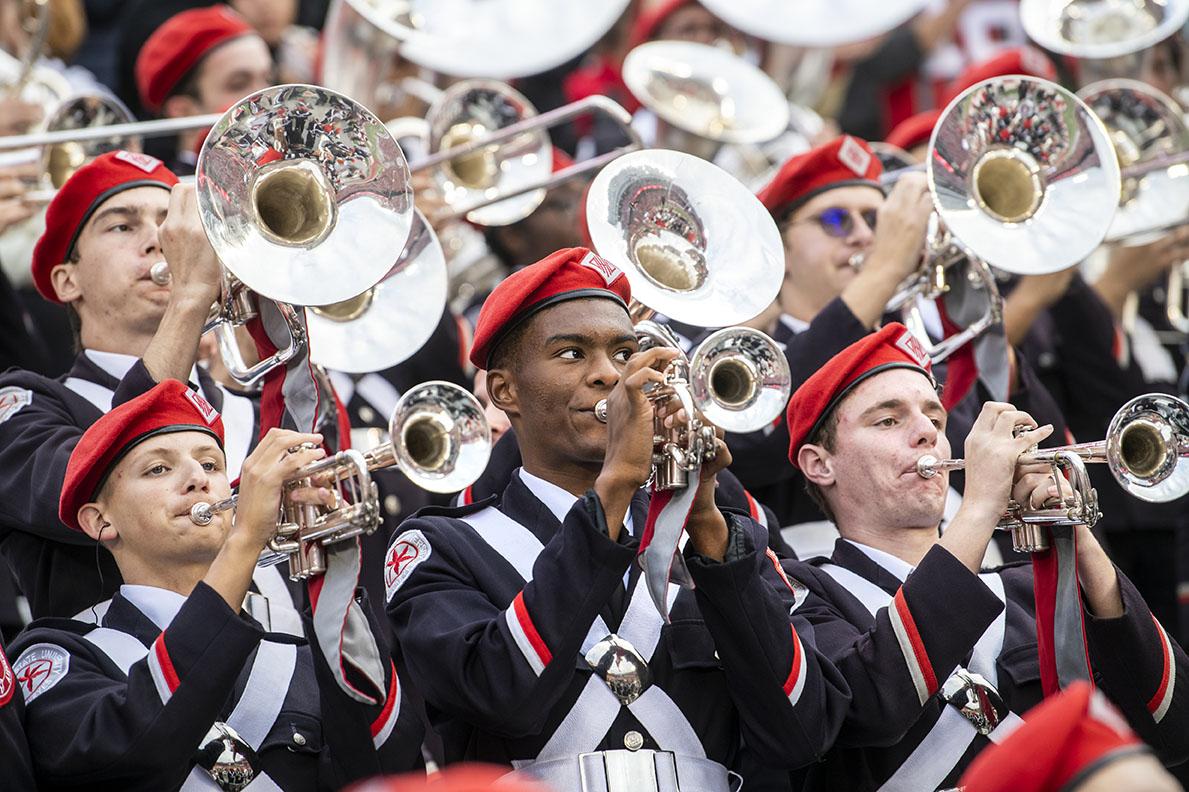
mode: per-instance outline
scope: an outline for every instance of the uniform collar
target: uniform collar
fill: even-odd
[[[529,472],[522,467],[515,472],[525,486],[556,518],[559,524],[564,522],[566,516],[578,498],[554,483],[545,480]],[[629,535],[634,535],[632,513],[632,509],[629,509],[624,522],[624,527]]]
[[[130,584],[123,584],[119,591],[120,595],[147,617],[161,630],[166,629],[180,610],[187,598],[175,592],[158,587]]]
[[[123,379],[138,359],[136,356],[88,349],[82,352],[95,365],[118,381]]]
[[[786,313],[781,313],[778,320],[795,335],[805,331],[810,325],[810,323]]]
[[[881,568],[894,576],[902,583],[914,571],[915,567],[889,553],[870,546],[847,539],[843,539],[842,541],[854,546]]]
[[[85,349],[76,359],[70,375],[101,385],[111,390],[115,390],[134,365],[138,362],[139,358],[132,355]],[[215,409],[221,412],[223,408],[224,392],[222,388],[202,366],[194,365],[190,373],[190,383],[196,383],[202,395]]]

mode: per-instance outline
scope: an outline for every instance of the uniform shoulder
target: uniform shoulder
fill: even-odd
[[[477,513],[495,505],[499,499],[495,494],[470,504],[445,506],[437,505],[431,505],[423,507],[410,516],[406,522],[413,520],[418,520],[444,517],[458,519]]]
[[[7,654],[14,660],[29,648],[39,644],[53,644],[69,649],[84,644],[84,637],[96,628],[95,624],[68,618],[41,618],[30,623],[13,641],[7,648]]]

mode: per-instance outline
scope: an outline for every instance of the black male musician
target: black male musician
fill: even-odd
[[[195,381],[206,399],[220,410],[227,428],[226,452],[229,475],[234,479],[258,432],[258,405],[217,385],[195,361],[200,335],[219,287],[220,267],[199,221],[194,188],[178,186],[176,177],[159,160],[142,154],[120,151],[104,154],[77,171],[56,195],[47,210],[46,229],[35,250],[32,262],[33,280],[43,298],[66,306],[75,328],[78,353],[71,372],[57,380],[14,368],[0,376],[0,546],[36,616],[69,616],[109,597],[121,582],[112,558],[60,524],[57,505],[70,453],[83,432],[103,414],[168,378]],[[279,573],[268,568],[259,573],[257,583],[273,600],[274,628],[300,633],[300,625]],[[150,266],[162,259],[169,265],[173,283],[161,287],[150,278]]]
[[[946,491],[944,472],[927,479],[917,473],[921,456],[951,457],[946,413],[921,345],[902,325],[892,324],[844,349],[798,389],[788,404],[789,460],[802,471],[814,495],[842,533],[830,558],[787,565],[813,592],[798,612],[813,624],[819,647],[845,676],[854,698],[837,742],[822,762],[807,770],[806,789],[923,790],[951,787],[977,751],[1011,733],[1021,714],[1043,696],[1079,678],[1092,678],[1166,764],[1189,757],[1188,657],[1153,616],[1132,584],[1117,570],[1085,524],[1054,531],[1052,550],[980,575],[985,549],[1010,500],[1035,510],[1057,494],[1047,465],[1017,464],[1018,456],[1053,431],[1007,403],[986,402],[965,443],[966,487],[962,506],[939,537]]]
[[[189,515],[193,505],[224,500],[230,493],[219,412],[180,382],[170,380],[113,409],[88,428],[71,455],[60,499],[61,522],[112,552],[125,582],[97,624],[59,619],[35,621],[13,646],[15,679],[26,704],[26,727],[38,782],[44,788],[179,790],[260,788],[288,790],[337,789],[355,779],[412,768],[419,761],[422,727],[399,683],[381,630],[373,629],[369,603],[354,587],[353,570],[331,562],[327,574],[309,583],[312,612],[304,622],[309,644],[267,630],[240,610],[260,554],[276,531],[280,499],[315,506],[333,502],[324,480],[297,487],[287,485],[303,467],[325,456],[320,435],[272,429],[244,462],[237,506],[198,526]],[[318,612],[345,592],[350,601],[342,644],[325,642]]]
[[[704,463],[682,501],[689,506],[683,559],[696,588],[668,587],[670,623],[664,623],[635,562],[644,534],[660,523],[646,518],[649,502],[640,491],[652,468],[654,407],[646,394],[678,352],[660,348],[639,352],[627,308],[631,290],[621,270],[582,247],[557,252],[509,277],[488,297],[479,320],[471,361],[487,371],[489,400],[507,414],[519,438],[523,463],[499,498],[456,509],[428,509],[404,523],[387,560],[388,610],[412,684],[424,696],[432,724],[443,737],[448,757],[507,764],[565,790],[727,790],[728,772],[739,766],[742,746],[772,766],[794,767],[813,761],[831,743],[834,720],[848,701],[833,669],[820,663],[799,619],[787,615],[804,589],[782,576],[759,525],[740,513],[720,511],[713,503],[715,476],[730,460],[720,439],[714,461]],[[606,399],[607,424],[596,417],[596,404]]]

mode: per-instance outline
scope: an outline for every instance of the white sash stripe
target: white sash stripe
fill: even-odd
[[[268,600],[270,621],[269,630],[305,638],[301,616],[293,604],[292,596],[284,582],[280,569],[274,565],[254,568],[252,579],[261,594]]]
[[[96,628],[82,637],[102,652],[117,665],[126,676],[132,665],[145,657],[149,651],[141,642],[129,634],[109,628]]]
[[[111,411],[114,395],[114,391],[96,383],[75,377],[68,377],[63,384],[68,388],[89,401],[102,412],[106,413]]]
[[[256,656],[243,691],[227,722],[252,748],[258,750],[278,717],[291,683],[296,664],[296,645],[264,641],[259,644]]]

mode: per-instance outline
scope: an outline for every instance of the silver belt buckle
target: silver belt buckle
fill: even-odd
[[[679,792],[675,755],[671,752],[647,750],[610,750],[582,754],[578,756],[581,792]]]
[[[651,672],[645,660],[630,642],[612,633],[597,643],[585,654],[585,660],[594,673],[598,675],[624,706],[630,705],[642,695],[652,683]]]
[[[228,725],[222,722],[215,722],[203,740],[197,754],[197,765],[207,772],[223,792],[239,792],[249,785],[258,773],[259,758],[255,751]]]
[[[947,704],[955,707],[976,729],[982,736],[988,736],[996,729],[1007,712],[1007,707],[995,687],[980,675],[959,667],[946,681],[942,688],[942,695]]]

